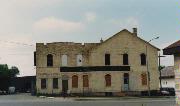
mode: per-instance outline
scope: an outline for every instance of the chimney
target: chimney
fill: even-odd
[[[100,43],[103,43],[103,39],[101,37]]]
[[[133,33],[136,37],[137,35],[137,28],[133,28]]]

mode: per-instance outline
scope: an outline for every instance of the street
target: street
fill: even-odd
[[[107,98],[85,98],[87,99],[79,98],[67,98],[55,97],[57,98],[49,97],[50,98],[44,97],[40,97],[30,96],[30,94],[16,94],[14,95],[1,95],[0,98],[0,106],[175,106],[175,99],[173,98],[123,98],[111,98],[113,99]]]

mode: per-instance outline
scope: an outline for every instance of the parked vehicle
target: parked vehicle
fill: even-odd
[[[161,89],[161,94],[167,96],[175,96],[175,89],[173,88],[161,88],[160,91]]]

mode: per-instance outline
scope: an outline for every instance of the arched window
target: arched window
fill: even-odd
[[[129,64],[128,59],[128,54],[123,54],[123,65],[128,65]]]
[[[72,88],[78,88],[78,76],[77,75],[73,75],[72,78]]]
[[[83,75],[83,87],[89,87],[89,82],[88,75]]]
[[[141,58],[141,65],[146,65],[146,56],[143,52],[140,56]]]
[[[68,60],[67,59],[67,55],[62,55],[61,60],[61,65],[63,66],[67,66]]]
[[[53,55],[52,54],[48,54],[47,57],[47,66],[53,66]]]
[[[142,73],[141,75],[142,85],[147,85],[147,74],[146,73]]]
[[[111,75],[108,74],[106,75],[105,76],[106,87],[110,87],[111,85]]]

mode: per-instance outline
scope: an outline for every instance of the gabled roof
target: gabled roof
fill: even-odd
[[[116,36],[117,36],[121,33],[125,31],[125,32],[129,33],[133,36],[135,36],[142,41],[147,44],[151,46],[159,51],[161,50],[148,42],[141,38],[136,35],[133,34],[135,33],[132,33],[126,29],[124,29],[119,32],[115,34],[101,43],[97,46],[94,48],[96,48],[101,45],[110,40]]]
[[[164,68],[161,70],[161,78],[174,78],[175,75],[174,68],[173,66],[169,66]]]
[[[176,42],[163,49],[163,54],[166,55],[170,55],[178,53],[180,53],[180,40]]]
[[[180,40],[178,41],[177,41],[174,43],[165,48],[166,49],[172,48],[180,46]]]

